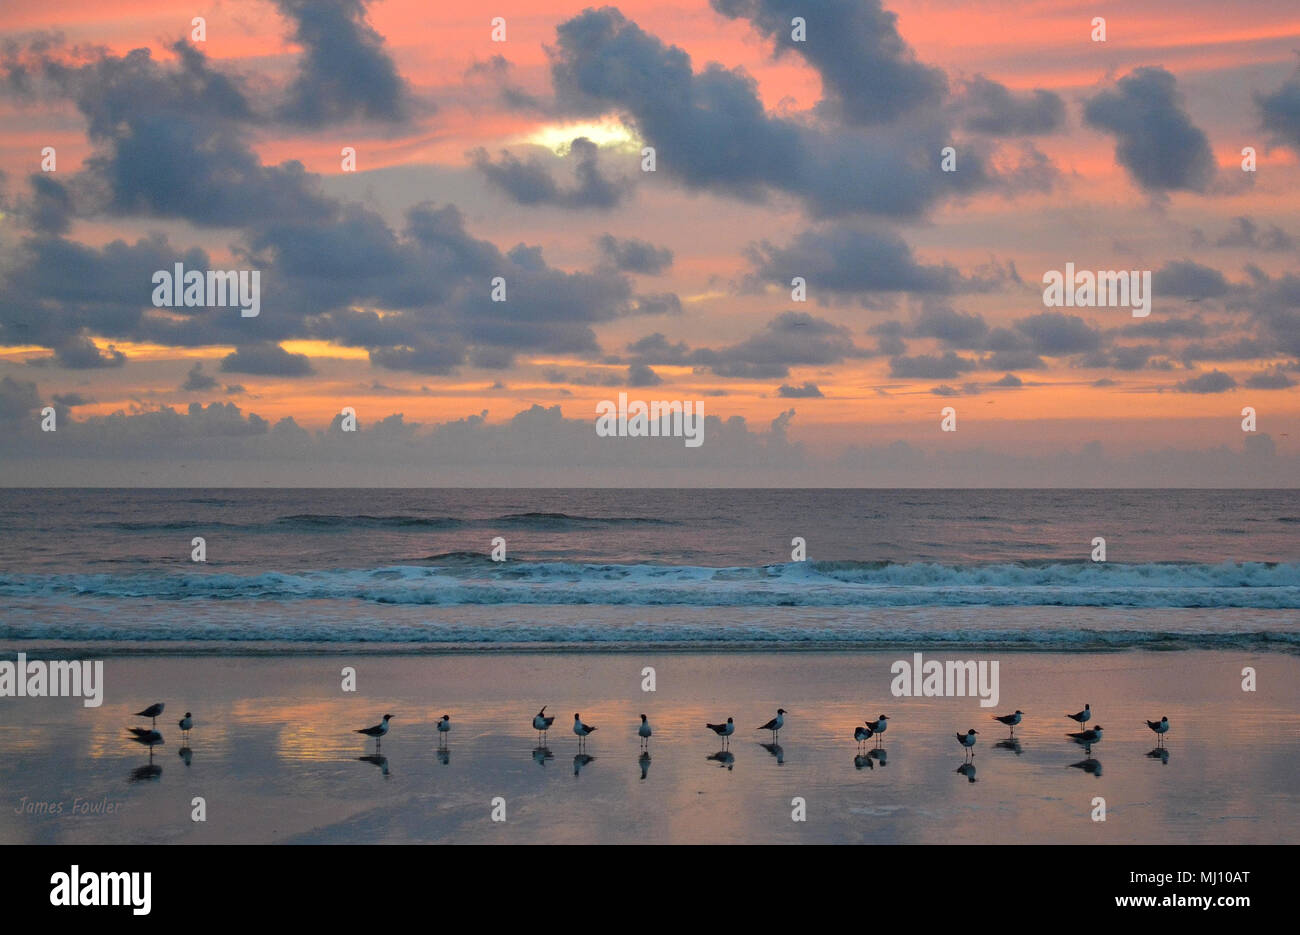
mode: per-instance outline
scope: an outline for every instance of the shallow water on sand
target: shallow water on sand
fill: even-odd
[[[983,709],[976,698],[893,698],[890,665],[912,653],[648,653],[419,656],[111,657],[105,662],[106,699],[94,710],[73,699],[3,699],[0,710],[0,842],[710,842],[963,843],[1294,842],[1300,822],[1300,795],[1293,781],[1300,763],[1300,660],[1292,655],[1192,651],[989,655],[1000,662],[1000,704]],[[166,741],[152,753],[129,740],[125,727],[148,724],[130,715],[156,699],[168,702],[158,727]],[[1064,737],[1075,725],[1062,716],[1090,702],[1106,738],[1089,753]],[[881,752],[862,758],[851,736],[855,725],[882,713],[891,715]],[[996,746],[1008,733],[990,714],[1024,709],[1018,749]],[[731,715],[738,724],[728,759],[704,724]],[[544,753],[528,723],[542,703],[557,717]],[[384,712],[396,715],[380,749],[351,729],[375,723]],[[780,706],[790,711],[777,748],[756,727]],[[597,727],[581,760],[570,728],[575,710]],[[1164,715],[1173,723],[1163,758],[1143,720]],[[635,729],[644,711],[655,729],[648,760],[641,757]],[[188,709],[197,720],[186,763],[176,722]],[[953,733],[978,728],[973,774]],[[440,753],[434,723],[445,711],[454,723],[446,751]],[[358,692],[342,693],[340,669],[356,666]],[[62,804],[61,814],[32,814],[23,801]],[[1258,692],[1240,690],[1245,665],[1257,670]],[[641,692],[642,669],[654,666],[658,691]],[[191,821],[194,797],[205,799],[207,822]],[[1105,799],[1107,821],[1092,821],[1097,796]],[[496,797],[505,799],[505,822],[491,820]],[[794,822],[795,798],[805,802],[807,821]],[[966,650],[927,658],[973,658]]]

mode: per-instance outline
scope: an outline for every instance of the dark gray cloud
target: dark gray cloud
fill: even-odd
[[[977,314],[965,314],[943,305],[926,305],[912,323],[909,333],[916,337],[937,339],[945,344],[956,347],[976,348],[980,347],[989,330],[983,318]]]
[[[1190,260],[1176,260],[1167,263],[1153,274],[1152,288],[1157,296],[1173,296],[1194,299],[1217,298],[1226,295],[1230,287],[1223,274],[1217,270]]]
[[[408,87],[384,47],[384,40],[365,19],[369,0],[275,0],[277,7],[294,25],[293,39],[303,48],[298,71],[287,90],[287,97],[280,114],[291,122],[315,128],[357,117],[392,122],[405,120],[410,107]]]
[[[305,355],[288,352],[277,344],[266,343],[238,347],[235,351],[223,358],[220,369],[224,372],[241,373],[269,376],[300,377],[314,374],[309,358]]]
[[[653,363],[672,365],[682,365],[688,362],[689,349],[685,342],[670,343],[662,333],[656,332],[629,344],[627,349],[631,354]]]
[[[1000,379],[989,384],[996,387],[1017,388],[1024,386],[1023,380],[1016,375],[1008,372]]]
[[[647,364],[640,362],[635,362],[628,367],[628,385],[632,387],[639,387],[654,386],[663,383],[662,378]]]
[[[1154,369],[1171,369],[1173,365],[1166,360],[1154,361],[1153,357],[1158,351],[1150,345],[1117,345],[1102,350],[1098,350],[1088,354],[1079,362],[1082,367],[1094,369],[1110,368],[1126,371],[1136,371],[1150,367]]]
[[[1245,381],[1244,385],[1250,388],[1261,389],[1284,389],[1295,385],[1296,381],[1290,378],[1282,368],[1276,367],[1269,370],[1261,371],[1250,375]]]
[[[897,30],[897,15],[884,9],[881,0],[819,0],[814,5],[801,0],[710,0],[712,8],[726,17],[748,19],[761,34],[772,41],[778,54],[792,52],[804,58],[820,75],[826,97],[821,106],[849,124],[875,124],[890,121],[919,109],[939,103],[947,93],[947,79],[942,70],[920,63]],[[791,22],[796,15],[806,20],[806,41],[793,42]]]
[[[787,376],[790,367],[834,364],[847,359],[872,356],[872,351],[857,347],[848,328],[802,312],[787,311],[772,319],[762,331],[739,343],[720,349],[698,349],[689,355],[688,362],[707,368],[720,376],[754,378],[782,378]]]
[[[701,348],[692,350],[683,342],[672,343],[660,333],[651,334],[628,345],[628,353],[637,361],[648,364],[694,367],[713,372],[719,376],[756,379],[786,377],[793,366],[821,366],[873,356],[874,351],[857,346],[848,328],[802,312],[786,311],[770,320],[761,331],[740,342],[717,349]]]
[[[181,391],[194,392],[209,390],[217,386],[219,381],[215,378],[203,372],[202,363],[196,362],[187,374],[186,378],[180,387]]]
[[[964,124],[967,130],[1001,136],[1015,136],[1053,133],[1064,125],[1065,109],[1063,98],[1053,92],[1040,89],[1021,94],[1014,93],[1005,86],[982,75],[964,83],[964,95],[961,102],[966,113]]]
[[[1269,93],[1256,96],[1256,103],[1259,109],[1262,125],[1276,141],[1288,146],[1300,154],[1300,68],[1296,73],[1275,90]]]
[[[87,405],[93,403],[93,399],[77,392],[72,392],[63,394],[57,393],[53,395],[52,399],[57,406],[69,409],[74,407]]]
[[[1216,240],[1215,245],[1219,247],[1234,247],[1256,249],[1268,251],[1292,250],[1296,244],[1292,237],[1276,225],[1269,225],[1267,229],[1262,230],[1250,217],[1240,216],[1233,219],[1233,226]]]
[[[682,307],[680,298],[674,293],[656,293],[636,296],[633,303],[632,313],[639,315],[681,315]]]
[[[903,127],[888,125],[831,131],[816,122],[770,115],[763,107],[753,78],[741,70],[710,64],[697,75],[686,52],[647,33],[612,7],[587,10],[557,27],[557,44],[549,50],[557,105],[564,112],[591,116],[619,112],[656,151],[658,169],[691,188],[708,190],[759,201],[770,191],[784,192],[801,199],[814,215],[843,215],[864,212],[893,216],[916,216],[941,197],[985,188],[990,182],[986,154],[975,144],[964,145],[959,172],[939,171],[939,151],[952,140],[944,115],[918,115]]]
[[[70,369],[98,369],[120,367],[126,363],[127,357],[112,345],[102,350],[86,335],[73,335],[53,346],[54,354],[51,358],[39,358],[31,362],[35,366],[55,365]]]
[[[597,239],[598,246],[607,263],[617,271],[654,275],[664,272],[671,266],[673,259],[672,250],[636,238],[618,239],[608,233]]]
[[[1033,350],[1037,353],[1049,356],[1061,356],[1097,350],[1103,344],[1103,336],[1095,327],[1077,316],[1056,312],[1046,312],[1020,319],[1015,322],[1015,328],[1028,339]]]
[[[801,387],[783,383],[777,390],[778,396],[785,398],[823,398],[824,394],[814,382],[806,381]]]
[[[981,288],[984,284],[964,278],[955,267],[948,265],[923,265],[916,260],[909,245],[894,232],[846,224],[834,224],[803,230],[787,246],[777,246],[767,241],[751,244],[745,252],[758,280],[789,286],[794,276],[806,279],[810,296],[816,297],[819,293],[856,294],[875,292],[949,293],[961,290]]]
[[[204,54],[186,42],[172,44],[176,62],[158,63],[147,49],[135,49],[120,57],[101,52],[87,63],[67,65],[32,47],[3,64],[11,87],[20,71],[31,98],[70,98],[86,120],[88,137],[95,150],[66,185],[86,193],[84,212],[185,219],[199,225],[240,226],[268,219],[324,219],[334,212],[335,204],[321,195],[318,180],[295,161],[265,167],[241,135],[258,119],[238,81],[213,69]],[[58,220],[48,213],[48,185],[36,190],[47,202],[44,218]]]
[[[572,141],[568,157],[574,163],[575,185],[563,188],[556,182],[544,161],[535,155],[523,161],[508,151],[502,151],[495,163],[484,149],[478,148],[470,153],[474,166],[498,189],[520,205],[549,205],[578,209],[586,208],[607,209],[614,207],[631,192],[631,183],[624,179],[610,179],[601,174],[598,163],[598,147],[587,138],[581,137]]]
[[[1212,181],[1215,165],[1207,135],[1194,124],[1182,107],[1174,76],[1162,67],[1148,66],[1135,69],[1119,80],[1114,90],[1104,90],[1086,101],[1083,115],[1088,124],[1112,134],[1117,138],[1116,159],[1143,189],[1156,193],[1178,190],[1204,191]]]
[[[1217,369],[1192,378],[1175,383],[1175,389],[1179,392],[1202,394],[1208,394],[1225,392],[1236,387],[1238,382],[1230,375]]]
[[[1021,370],[1031,370],[1046,369],[1047,365],[1040,355],[1029,349],[996,350],[984,359],[984,369]]]
[[[10,427],[18,425],[32,418],[42,405],[36,384],[30,381],[19,381],[8,376],[0,378],[0,425]]]
[[[1255,269],[1253,287],[1250,292],[1235,300],[1235,304],[1246,311],[1259,329],[1260,337],[1272,354],[1284,354],[1290,356],[1300,356],[1300,275],[1289,273],[1272,278]]]
[[[51,234],[58,235],[66,233],[75,214],[71,193],[65,185],[42,172],[31,174],[30,179],[33,195],[29,216],[32,229],[41,234]]]
[[[892,358],[890,362],[890,372],[892,377],[915,379],[950,379],[979,368],[978,362],[958,355],[951,350],[939,356],[933,355],[901,356]]]

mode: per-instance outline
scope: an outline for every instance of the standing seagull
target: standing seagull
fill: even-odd
[[[437,722],[437,730],[439,733],[440,744],[444,744],[447,738],[446,736],[449,732],[451,728],[450,722],[450,718],[448,714],[444,714],[441,719]]]
[[[1091,717],[1090,704],[1085,704],[1085,708],[1080,712],[1073,714],[1067,714],[1066,716],[1071,719],[1082,725],[1086,723]]]
[[[154,729],[134,728],[128,728],[133,740],[150,747],[155,744],[160,744],[164,742],[163,737],[160,732]]]
[[[648,722],[646,714],[640,714],[641,723],[638,729],[638,734],[642,741],[641,745],[643,749],[648,748],[649,739],[652,735],[652,729]]]
[[[728,717],[724,724],[720,724],[706,723],[706,727],[722,738],[725,746],[729,737],[734,733],[734,723],[733,718]]]
[[[855,728],[854,735],[854,739],[858,742],[860,748],[862,744],[870,740],[874,734],[874,732],[869,725],[867,726],[859,726]]]
[[[1086,749],[1090,749],[1091,745],[1098,742],[1102,739],[1103,728],[1099,724],[1097,727],[1079,732],[1070,733],[1066,736],[1085,746]]]
[[[1158,735],[1158,743],[1163,741],[1163,735],[1167,733],[1169,729],[1169,722],[1167,717],[1162,717],[1160,721],[1146,721],[1147,726]]]
[[[580,749],[582,747],[586,737],[596,730],[596,727],[587,725],[583,723],[578,713],[575,712],[573,730],[574,734],[578,736]]]
[[[188,742],[188,736],[193,724],[192,713],[187,711],[183,719],[178,722],[180,728],[183,732],[185,736],[185,741]]]
[[[882,734],[886,731],[889,718],[884,715],[880,715],[875,723],[867,722],[872,729],[874,734],[878,735]],[[876,742],[879,744],[879,737]]]
[[[1011,731],[1011,735],[1014,735],[1014,727],[1020,723],[1023,717],[1021,710],[1016,710],[1013,714],[1002,716],[994,716],[993,719],[1009,727]]]
[[[382,736],[386,735],[389,730],[389,721],[393,716],[390,714],[384,714],[381,724],[362,729],[358,729],[353,732],[361,733],[376,740],[376,747],[378,750]]]
[[[147,717],[153,722],[152,726],[156,729],[156,718],[161,715],[165,707],[165,703],[159,702],[149,706],[141,712],[137,712],[134,716]]]
[[[965,735],[959,733],[955,735],[957,739],[964,747],[970,756],[974,755],[973,750],[976,740],[976,735],[978,731],[971,727]]]
[[[543,735],[547,733],[554,720],[554,716],[547,717],[545,714],[546,706],[544,706],[533,719],[532,724],[533,728],[539,732],[539,745],[543,744]]]
[[[779,736],[779,732],[784,723],[784,719],[785,709],[778,709],[776,716],[756,730],[766,730],[771,732],[773,736],[773,743]]]

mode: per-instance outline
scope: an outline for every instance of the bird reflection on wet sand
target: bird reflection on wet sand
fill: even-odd
[[[1070,768],[1078,768],[1091,775],[1098,776],[1102,776],[1102,764],[1094,758],[1089,758],[1077,763],[1070,764]]]
[[[784,765],[784,750],[782,746],[776,743],[761,743],[760,746],[777,759],[777,765]]]
[[[387,756],[379,754],[362,755],[356,759],[360,761],[370,763],[380,768],[384,777],[389,779],[389,768]]]
[[[128,777],[130,782],[150,781],[160,779],[162,772],[162,766],[153,762],[153,750],[154,746],[164,743],[161,733],[156,730],[139,728],[129,728],[132,741],[148,747],[149,751],[149,760],[147,764],[133,769]]]
[[[718,752],[711,754],[706,758],[710,761],[715,761],[719,763],[719,766],[730,770],[734,767],[735,755],[728,750],[719,750]]]

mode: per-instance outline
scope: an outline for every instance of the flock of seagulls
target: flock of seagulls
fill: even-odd
[[[1067,733],[1067,737],[1084,746],[1089,752],[1092,745],[1098,743],[1102,740],[1104,728],[1100,725],[1094,727]],[[1014,728],[1022,722],[1024,715],[1022,711],[1017,710],[1010,715],[995,715],[992,719],[1010,727],[1010,737],[1014,738]],[[955,735],[957,740],[966,750],[969,756],[973,756],[978,731],[972,727],[964,734],[959,733]],[[1157,734],[1158,742],[1163,744],[1163,736],[1169,731],[1169,719],[1163,716],[1160,721],[1146,720],[1147,727]],[[1086,703],[1082,710],[1064,715],[1083,727],[1092,717],[1091,705]],[[855,739],[859,739],[859,732],[863,729],[859,728],[855,732]],[[1000,746],[1010,742],[1005,740]]]
[[[153,748],[165,742],[162,734],[157,728],[157,718],[162,715],[165,708],[165,702],[157,702],[136,713],[132,716],[151,719],[151,728],[127,727],[130,740],[148,748],[149,752],[149,763],[133,771],[131,780],[155,779],[161,775],[162,767],[153,763]],[[194,724],[193,714],[187,711],[178,724],[183,736],[183,744],[178,754],[188,767],[191,761],[192,752],[189,746],[189,736]]]
[[[157,701],[133,716],[151,719],[151,728],[129,727],[130,740],[150,748],[149,776],[156,776],[162,769],[152,765],[153,746],[164,743],[163,735],[157,729],[157,718],[164,712],[165,704]],[[1090,756],[1092,746],[1103,739],[1103,726],[1085,727],[1092,717],[1091,704],[1086,704],[1081,711],[1064,715],[1084,729],[1067,733],[1067,737],[1084,747]],[[861,756],[865,744],[874,741],[878,753],[880,739],[887,729],[889,717],[881,713],[875,720],[868,720],[854,728],[853,737],[859,748],[858,762],[869,758]],[[974,782],[973,759],[979,731],[972,728],[954,735],[966,754],[967,762],[958,770]],[[786,708],[778,708],[774,717],[754,730],[770,732],[771,743],[762,745],[780,758],[779,734],[785,723]],[[724,722],[706,723],[705,727],[722,740],[724,750],[710,759],[730,758],[727,748],[735,729],[735,717],[727,717]],[[1009,738],[996,745],[1019,751],[1014,731],[1024,720],[1024,712],[1017,710],[1010,714],[996,715],[991,718],[1009,728]],[[380,723],[353,731],[375,740],[376,755],[384,737],[388,734],[393,714],[384,714]],[[545,750],[545,742],[555,717],[547,715],[544,705],[532,719],[531,726],[538,734],[539,749]],[[1168,758],[1162,743],[1171,726],[1168,717],[1164,716],[1158,721],[1146,720],[1147,727],[1157,735],[1158,748],[1150,755]],[[579,755],[585,754],[586,740],[598,727],[583,722],[580,713],[575,713],[572,730],[578,739]],[[637,730],[643,756],[643,779],[652,731],[647,715],[641,714]],[[191,712],[187,711],[178,724],[185,740],[180,755],[189,763],[189,737],[195,723]],[[452,727],[450,714],[443,714],[436,724],[440,751],[444,750]],[[1100,773],[1100,764],[1090,759],[1075,765],[1093,773]]]
[[[877,744],[887,729],[889,717],[883,714],[854,728],[853,737],[860,747],[874,740]],[[538,732],[539,746],[543,746],[555,718],[545,714],[546,705],[532,718],[532,728]],[[1089,748],[1103,738],[1103,726],[1067,733],[1067,737]],[[776,744],[785,722],[786,709],[778,708],[774,717],[755,730],[770,732],[772,745]],[[704,724],[706,728],[723,740],[724,750],[735,730],[734,717],[728,717],[724,722]],[[574,713],[573,732],[578,738],[580,752],[585,748],[585,741],[598,727],[584,723],[579,713]],[[377,749],[382,737],[388,733],[391,714],[385,714],[380,724],[354,731],[375,738]],[[964,749],[968,757],[973,757],[979,731],[971,727],[967,732],[955,734],[956,740]],[[1018,709],[1011,714],[995,715],[992,719],[1008,727],[1013,739],[1015,728],[1023,722],[1024,712]],[[653,731],[646,714],[641,714],[637,731],[643,751],[648,750]],[[1147,726],[1156,733],[1161,743],[1169,728],[1168,717],[1162,717],[1160,721],[1146,721]],[[436,725],[440,744],[444,744],[451,728],[450,715],[444,714]],[[1092,718],[1091,705],[1086,703],[1083,710],[1065,716],[1082,726]],[[155,716],[163,710],[159,703],[145,710],[139,716]],[[189,712],[180,725],[187,734],[192,722]]]

